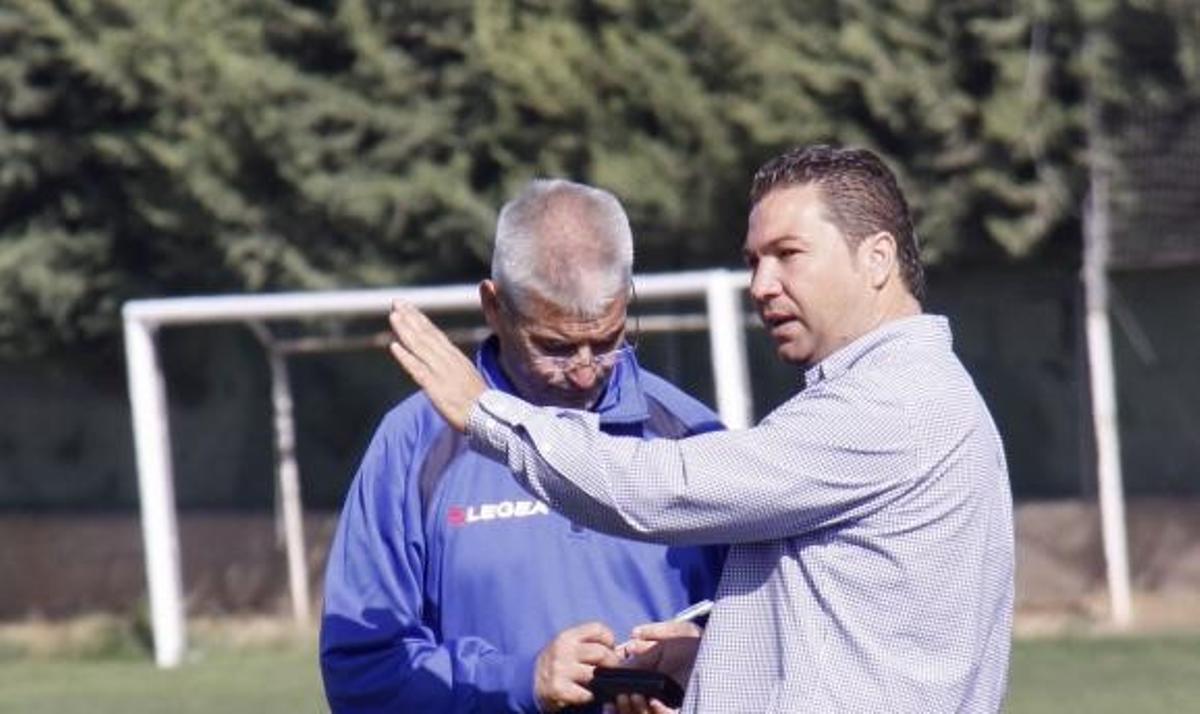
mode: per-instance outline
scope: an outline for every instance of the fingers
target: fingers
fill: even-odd
[[[666,651],[665,644],[676,648],[678,640],[688,641],[700,638],[702,629],[690,622],[665,621],[641,625],[633,629],[631,639],[622,645],[622,652],[630,665],[640,668],[659,669]]]
[[[486,389],[486,385],[470,360],[435,326],[416,308],[402,301],[395,301],[388,318],[395,338],[389,345],[389,353],[425,392],[433,405],[452,427],[460,431],[464,430],[470,410],[475,401]]]
[[[656,699],[648,699],[639,694],[621,694],[616,697],[614,705],[606,705],[605,710],[606,714],[611,711],[615,714],[673,714],[679,710],[671,709]]]
[[[593,622],[576,626],[560,632],[539,654],[535,667],[535,694],[544,711],[556,711],[561,707],[591,703],[593,695],[586,685],[591,681],[596,666],[614,666],[620,662],[612,648],[615,639],[611,629],[600,623]]]
[[[535,666],[534,694],[542,711],[556,711],[567,706],[583,705],[591,702],[594,698],[592,692],[584,685],[591,680],[594,667],[577,662],[567,662],[554,659],[545,659],[540,655]]]
[[[633,629],[632,634],[636,640],[644,640],[659,641],[671,639],[690,638],[699,638],[703,630],[693,622],[685,622],[665,621],[640,625]]]
[[[393,340],[388,347],[390,352],[393,357],[418,385],[424,385],[431,377],[424,362],[400,342]]]
[[[428,339],[421,336],[419,324],[414,315],[425,318],[406,304],[396,301],[389,315],[389,322],[395,338],[389,345],[389,351],[411,377],[422,387],[429,382],[432,376],[426,361],[429,357],[428,348],[422,348],[421,343]]]
[[[624,661],[637,653],[632,649],[635,643],[635,640],[629,639],[614,647],[614,651],[617,657]]]
[[[658,642],[659,641],[646,639],[632,639],[625,645],[624,649],[625,657],[640,657],[650,652],[661,649]],[[647,658],[643,658],[639,661],[646,663]]]
[[[621,660],[613,649],[598,643],[580,643],[575,648],[573,658],[578,662],[594,667],[598,666],[613,667],[620,665]]]
[[[429,365],[436,364],[444,360],[462,360],[466,358],[426,316],[410,304],[398,300],[393,302],[392,309],[389,315],[389,323],[396,338],[395,342],[420,361]]]
[[[564,637],[575,644],[569,646],[574,648],[572,657],[575,661],[593,666],[599,666],[614,667],[620,664],[622,658],[613,647],[615,639],[614,633],[606,626],[600,623],[587,623],[560,633],[560,637]],[[587,674],[587,681],[590,681],[591,673],[590,668]]]
[[[587,622],[560,632],[559,637],[568,637],[580,641],[598,643],[611,649],[615,643],[615,636],[611,629],[602,623],[598,622]]]
[[[648,706],[641,695],[620,694],[615,697],[615,708],[618,714],[647,714],[649,711]]]
[[[543,705],[543,709],[555,710],[557,708],[584,706],[594,702],[594,695],[585,685],[575,681],[563,681],[556,689],[551,700],[553,704],[548,707]],[[590,682],[590,672],[587,677]]]

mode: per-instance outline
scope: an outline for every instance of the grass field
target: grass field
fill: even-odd
[[[0,662],[0,713],[9,714],[319,714],[327,711],[321,691],[316,663],[310,652],[282,651],[257,651],[253,652],[212,654],[175,670],[160,671],[141,658],[58,660],[22,659]]]
[[[278,651],[214,652],[173,671],[156,671],[146,660],[127,657],[56,660],[22,657],[0,659],[0,713],[43,714],[228,714],[325,713],[315,661],[311,652],[292,649]],[[1174,638],[1068,639],[1024,640],[1015,645],[1007,710],[1013,714],[1053,713],[1058,714],[1159,714],[1200,711],[1200,635]]]

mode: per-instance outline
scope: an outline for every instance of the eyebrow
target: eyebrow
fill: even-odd
[[[766,253],[775,248],[781,243],[788,241],[793,241],[806,246],[810,245],[810,241],[806,240],[804,237],[792,234],[784,234],[769,239],[760,249],[757,254],[761,254]],[[743,246],[742,252],[743,258],[750,258],[756,254],[750,251],[747,247]]]

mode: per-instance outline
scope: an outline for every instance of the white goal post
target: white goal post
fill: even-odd
[[[139,497],[155,660],[160,668],[179,666],[186,651],[185,615],[174,493],[165,384],[155,341],[157,328],[169,325],[227,323],[247,323],[263,343],[270,360],[277,450],[292,450],[290,402],[283,354],[259,323],[272,320],[379,315],[381,323],[393,299],[403,299],[431,313],[479,310],[476,285],[342,291],[189,297],[130,301],[123,306],[124,333],[139,489]],[[753,414],[745,341],[745,320],[740,297],[749,284],[748,271],[711,270],[635,276],[637,299],[647,302],[678,299],[705,299],[707,316],[641,320],[642,331],[705,329],[709,332],[717,412],[729,428],[748,428]],[[1125,520],[1111,357],[1099,359],[1090,353],[1093,409],[1099,452],[1100,515],[1111,616],[1118,627],[1128,626],[1132,618]],[[291,596],[297,619],[307,620],[307,575],[303,553],[298,475],[294,463],[281,454],[277,477],[282,508]],[[1094,306],[1089,285],[1088,328],[1089,354],[1097,343],[1108,343],[1106,321],[1099,338],[1094,337],[1096,316],[1105,314],[1103,303]]]
[[[430,313],[479,310],[477,285],[187,297],[128,301],[123,308],[125,346],[139,488],[139,497],[155,661],[163,669],[180,665],[188,647],[170,446],[170,431],[164,378],[155,340],[157,328],[170,325],[229,323],[247,323],[268,347],[261,321],[378,315],[382,321],[393,299],[403,299]],[[705,299],[717,411],[729,428],[745,428],[752,422],[752,405],[744,336],[745,324],[741,298],[750,281],[747,271],[712,270],[635,276],[637,300],[645,302],[694,298]],[[294,462],[283,460],[278,471],[293,609],[299,618],[307,618],[307,577],[303,554],[299,484]],[[290,397],[280,354],[270,350],[277,449],[291,449]],[[642,331],[675,329],[670,321],[643,321]]]

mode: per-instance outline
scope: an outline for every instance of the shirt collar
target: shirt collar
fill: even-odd
[[[640,379],[640,369],[633,351],[626,351],[613,369],[597,402],[590,410],[598,415],[601,424],[619,424],[643,422],[649,419],[649,409]],[[491,335],[481,345],[476,355],[476,365],[488,386],[515,396],[519,395],[501,367],[499,359],[499,341],[495,335]]]
[[[901,340],[912,340],[944,344],[949,349],[952,339],[948,321],[943,315],[921,314],[889,321],[842,347],[817,364],[805,370],[802,376],[803,388],[809,388],[821,382],[834,379],[853,367],[861,358],[886,344]]]

